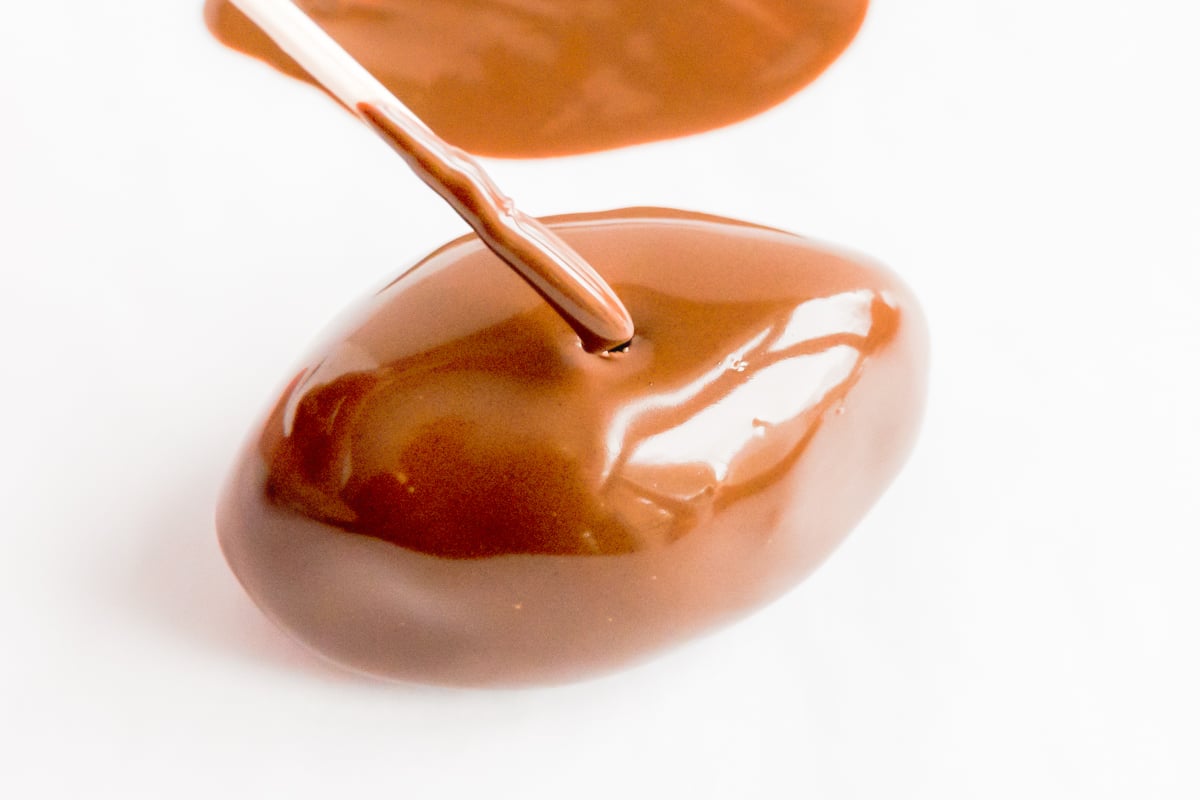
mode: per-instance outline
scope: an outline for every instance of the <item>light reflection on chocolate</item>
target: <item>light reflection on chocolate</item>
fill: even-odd
[[[360,315],[296,376],[248,448],[220,510],[219,529],[226,556],[251,595],[285,628],[337,661],[374,674],[446,683],[505,684],[568,679],[627,662],[745,612],[785,591],[824,558],[883,490],[911,446],[923,399],[925,346],[922,318],[907,290],[885,271],[780,232],[683,212],[644,209],[562,218],[554,228],[610,281],[632,313],[638,333],[628,352],[601,357],[586,353],[556,314],[473,237],[450,244],[374,297]]]
[[[850,43],[862,22],[868,0],[461,0],[296,0],[301,7],[446,140],[467,150],[486,155],[529,157],[585,152],[695,133],[744,119],[779,103],[816,78]],[[226,0],[207,0],[205,19],[222,42],[263,59],[296,78],[308,75]]]

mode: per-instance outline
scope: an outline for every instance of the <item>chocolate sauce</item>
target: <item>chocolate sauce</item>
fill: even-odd
[[[268,614],[297,637],[341,664],[376,675],[451,684],[514,684],[565,680],[621,665],[737,617],[785,592],[824,558],[878,496],[908,453],[923,403],[926,342],[921,315],[907,290],[886,271],[783,232],[682,212],[644,209],[558,218],[551,226],[610,281],[633,315],[637,333],[627,352],[598,356],[585,353],[551,309],[472,235],[445,246],[380,292],[298,372],[244,452],[218,513],[221,544],[238,578]]]
[[[310,15],[441,136],[465,150],[488,155],[526,157],[586,152],[695,133],[744,119],[777,104],[817,77],[851,42],[866,12],[865,0],[577,0],[297,0]],[[226,44],[266,60],[290,75],[308,79],[305,72],[226,0],[207,0],[206,17],[211,31]]]

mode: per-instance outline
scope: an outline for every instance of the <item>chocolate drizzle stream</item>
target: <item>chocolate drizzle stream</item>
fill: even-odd
[[[542,223],[517,209],[469,154],[451,146],[420,125],[414,125],[385,106],[361,103],[356,110],[385,139],[429,187],[435,190],[474,229],[484,243],[525,280],[548,302],[579,336],[585,351],[599,353],[626,346],[634,334],[633,324],[621,300],[585,260]]]

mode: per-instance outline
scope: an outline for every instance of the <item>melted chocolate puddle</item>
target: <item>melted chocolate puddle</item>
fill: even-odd
[[[445,140],[469,151],[485,155],[519,157],[562,155],[605,149],[696,133],[745,119],[783,101],[817,77],[851,43],[865,15],[867,0],[424,0],[299,0],[298,4]],[[309,79],[304,71],[226,0],[206,0],[208,26],[223,43],[264,60],[295,77]]]
[[[637,332],[626,353],[589,355],[551,307],[471,235],[445,246],[372,298],[297,374],[244,450],[217,514],[221,546],[240,582],[272,619],[329,658],[372,674],[452,684],[488,685],[559,681],[615,667],[724,623],[780,595],[813,569],[847,533],[888,483],[912,445],[924,393],[926,335],[910,293],[886,271],[778,231],[682,212],[642,209],[552,219],[552,228],[613,283],[632,314]]]
[[[305,374],[268,428],[266,495],[271,503],[335,527],[440,557],[475,558],[507,554],[614,555],[667,544],[738,501],[772,491],[800,459],[824,420],[854,386],[865,363],[896,336],[900,313],[880,279],[867,270],[809,249],[798,239],[682,213],[645,212],[645,218],[618,223],[601,216],[579,216],[561,232],[611,276],[638,324],[630,352],[601,357],[582,354],[548,308],[515,302],[521,288],[493,275],[499,265],[462,264],[427,277],[417,270],[384,292],[396,304]],[[439,326],[424,333],[437,341],[419,352],[391,357],[399,343],[412,341],[414,313],[405,290],[419,283],[419,295],[440,308]],[[469,282],[497,311],[481,326],[477,306],[463,303],[451,280]],[[797,260],[790,284],[775,264],[764,284],[757,260]],[[374,362],[370,369],[349,368],[351,351]],[[747,285],[734,275],[742,263]]]

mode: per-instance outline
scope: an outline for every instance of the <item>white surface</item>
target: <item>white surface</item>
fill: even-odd
[[[4,343],[0,623],[6,652],[0,674],[0,795],[7,797],[418,797],[1193,798],[1199,795],[1200,551],[1200,362],[1199,13],[1185,2],[878,0],[850,53],[810,90],[760,119],[710,135],[586,158],[491,164],[502,186],[535,214],[642,204],[674,205],[761,221],[848,245],[891,263],[923,297],[936,342],[928,425],[911,465],[849,542],[804,587],[744,623],[636,669],[581,685],[517,692],[456,691],[378,684],[330,669],[272,629],[245,598],[218,555],[210,509],[238,442],[306,343],[345,304],[464,227],[373,136],[321,95],[209,41],[195,1],[7,3],[0,31],[0,334]]]

